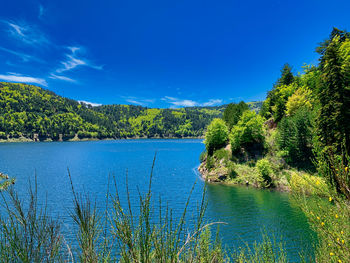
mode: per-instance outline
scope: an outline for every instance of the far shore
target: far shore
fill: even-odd
[[[13,143],[34,142],[78,142],[95,141],[99,141],[120,140],[133,140],[138,139],[142,140],[147,139],[204,139],[204,135],[199,137],[137,137],[117,138],[105,138],[101,139],[97,138],[81,138],[83,139],[75,138],[71,138],[73,139],[58,141],[60,140],[53,140],[50,138],[44,140],[38,141],[36,141],[32,139],[24,137],[17,138],[1,139],[0,138],[0,143]]]

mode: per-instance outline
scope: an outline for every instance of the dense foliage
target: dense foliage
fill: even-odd
[[[228,104],[223,114],[223,118],[227,125],[230,130],[234,125],[236,125],[244,111],[245,111],[249,109],[248,105],[242,101],[241,102],[237,104],[233,103]]]
[[[304,72],[294,75],[291,68],[288,64],[284,65],[281,71],[281,76],[273,86],[261,108],[259,119],[251,111],[245,111],[238,122],[235,114],[225,114],[230,111],[239,114],[238,105],[233,105],[225,111],[224,118],[228,125],[232,123],[232,129],[229,136],[232,150],[231,152],[219,148],[207,161],[212,162],[206,168],[208,172],[205,178],[215,182],[224,180],[228,183],[249,184],[259,187],[283,186],[279,189],[289,189],[292,193],[297,205],[301,207],[318,237],[318,242],[315,253],[315,259],[305,259],[309,262],[349,262],[350,236],[350,125],[350,33],[334,28],[329,38],[320,44],[316,51],[320,54],[320,63],[316,66],[304,66]],[[264,139],[267,149],[260,158],[246,158],[243,163],[238,162],[237,154],[246,153],[249,147],[246,143],[257,144]],[[313,198],[305,198],[305,195],[313,195]],[[264,125],[267,132],[261,132]],[[235,176],[230,176],[232,169]]]
[[[212,155],[215,150],[221,148],[226,145],[226,144],[228,140],[228,129],[225,123],[222,119],[216,118],[210,124],[207,129],[207,131],[205,135],[205,143],[207,151],[209,155]]]
[[[50,91],[32,85],[8,83],[0,83],[0,139],[25,137],[32,138],[37,133],[39,140],[48,139],[58,140],[61,133],[62,139],[103,138],[123,138],[146,137],[198,137],[203,136],[206,127],[212,119],[222,116],[225,106],[211,107],[196,107],[176,109],[152,109],[139,106],[127,105],[107,105],[96,107],[59,96]]]
[[[264,121],[262,117],[254,112],[247,109],[242,115],[238,122],[232,129],[229,136],[231,145],[232,152],[238,151],[242,147],[246,148],[252,145],[262,145],[264,141],[264,136],[263,125]]]

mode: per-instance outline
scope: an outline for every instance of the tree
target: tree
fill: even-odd
[[[286,114],[287,116],[291,116],[295,114],[299,108],[305,107],[309,109],[310,111],[312,108],[312,94],[311,90],[306,87],[303,87],[298,89],[293,93],[293,95],[288,98],[286,105]]]
[[[349,124],[350,114],[349,110],[350,104],[349,105],[350,93],[349,95],[350,78],[346,76],[349,65],[342,63],[347,61],[349,54],[345,58],[341,56],[339,50],[342,45],[340,36],[334,36],[334,37],[329,44],[321,60],[322,73],[321,80],[321,86],[319,90],[320,110],[318,118],[318,132],[322,146],[333,146],[336,153],[340,153],[342,150],[342,146],[344,143],[346,152],[350,152],[350,128]]]
[[[229,136],[230,140],[231,147],[233,152],[238,151],[242,147],[246,147],[255,144],[259,144],[259,145],[263,144],[264,140],[264,132],[263,128],[264,120],[261,116],[252,111],[248,110],[242,114],[240,119],[237,124],[233,127]]]
[[[329,184],[333,186],[339,193],[347,194],[346,188],[349,186],[344,184],[340,173],[335,169],[336,163],[340,163],[346,167],[350,164],[348,156],[350,152],[350,87],[350,38],[349,33],[337,29],[333,29],[329,40],[324,42],[319,49],[320,54],[322,54],[320,65],[322,75],[318,95],[320,102],[320,108],[317,125],[317,132],[319,139],[319,145],[317,145],[318,168],[326,175]]]
[[[241,102],[237,104],[233,103],[230,103],[226,108],[223,114],[223,118],[227,125],[229,129],[230,130],[239,120],[243,112],[249,109],[248,105],[242,101]]]
[[[289,85],[293,83],[294,79],[294,75],[293,75],[291,66],[287,63],[286,63],[281,70],[281,76],[278,80],[276,86],[285,85]]]
[[[284,152],[285,159],[288,164],[298,167],[303,168],[307,168],[312,167],[313,149],[313,138],[314,124],[313,126],[314,114],[310,109],[306,107],[300,107],[293,115],[288,117],[284,117],[278,125],[277,142],[280,150]]]
[[[207,131],[205,134],[205,141],[204,141],[208,154],[208,155],[212,155],[215,150],[221,148],[226,145],[228,138],[228,129],[225,123],[222,119],[216,118],[210,123],[210,124],[207,129]]]
[[[285,113],[285,105],[288,97],[292,95],[297,87],[294,83],[295,78],[292,72],[292,68],[286,63],[281,70],[281,77],[277,81],[272,90],[268,92],[267,98],[263,104],[262,109],[260,115],[266,118],[270,118],[273,117],[274,121],[277,123],[282,119]]]

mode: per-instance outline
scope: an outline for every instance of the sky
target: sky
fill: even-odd
[[[130,104],[154,107],[214,106],[243,100],[247,102],[263,100],[280,75],[280,70],[285,63],[290,63],[295,74],[302,72],[302,64],[317,64],[319,57],[315,50],[318,44],[328,37],[333,27],[350,31],[350,1],[291,0],[214,0],[149,0],[145,1],[127,0],[104,0],[100,1],[84,0],[52,0],[48,1],[26,0],[2,1],[0,12],[0,81],[31,83],[53,91],[59,95],[95,105],[104,104]]]

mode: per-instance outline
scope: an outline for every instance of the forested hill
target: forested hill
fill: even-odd
[[[192,107],[177,109],[159,109],[130,105],[105,105],[97,107],[59,96],[52,92],[33,85],[0,82],[0,139],[17,138],[23,137],[32,139],[35,135],[41,140],[49,139],[60,140],[60,133],[63,140],[73,139],[96,138],[100,139],[107,138],[167,137],[198,137],[203,136],[205,128],[214,118],[221,117],[226,105],[211,107]]]

